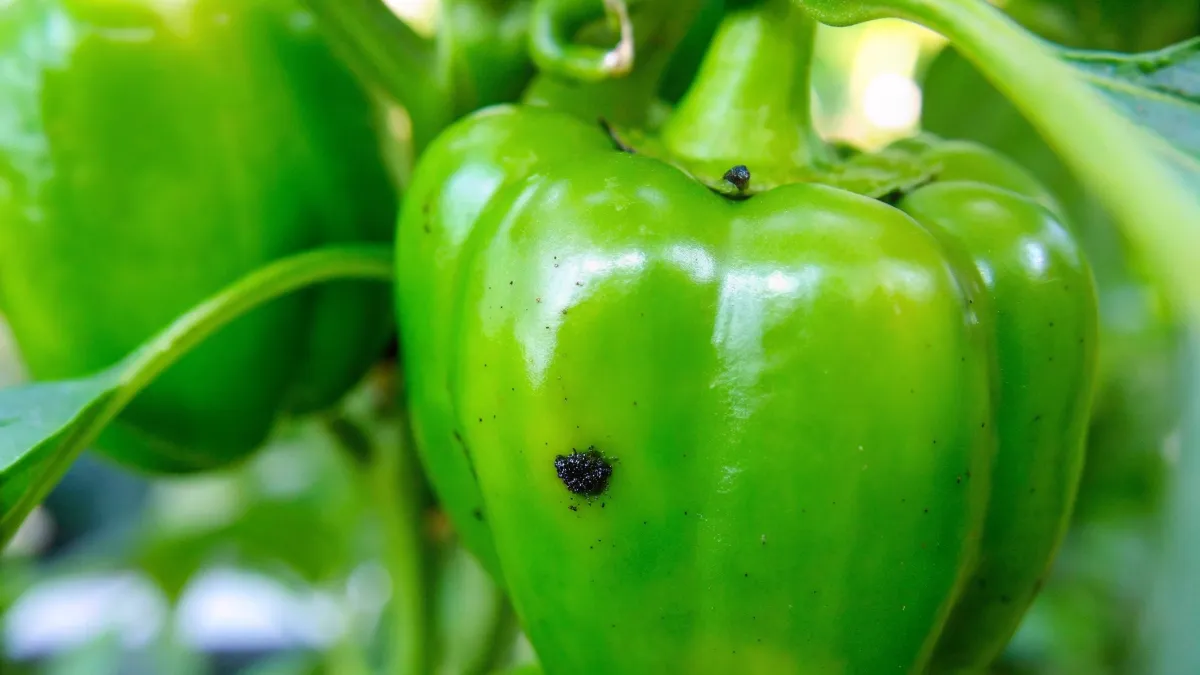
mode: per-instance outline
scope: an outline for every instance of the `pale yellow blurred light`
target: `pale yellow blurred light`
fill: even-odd
[[[440,2],[436,0],[385,0],[385,4],[398,16],[411,25],[417,32],[429,35],[435,30]]]
[[[883,20],[839,31],[855,31],[845,36],[854,46],[849,56],[847,103],[831,134],[866,149],[873,149],[915,132],[920,116],[921,92],[915,81],[916,69],[922,54],[938,44],[939,36],[914,24],[898,20]]]
[[[893,131],[907,130],[915,126],[919,120],[921,109],[921,90],[910,76],[891,73],[883,73],[871,78],[864,90],[862,100],[862,110],[867,120],[874,126],[882,130]]]

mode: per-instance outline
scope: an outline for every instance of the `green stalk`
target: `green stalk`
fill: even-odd
[[[400,19],[380,0],[304,0],[338,53],[364,81],[379,89],[388,97],[405,108],[411,120],[414,155],[418,154],[454,117],[452,93],[439,65],[436,44],[419,35]]]
[[[745,165],[753,175],[794,173],[799,167],[818,166],[832,161],[832,154],[816,133],[812,125],[810,71],[817,23],[788,0],[763,0],[747,8],[727,11],[707,52],[696,79],[665,126],[662,135],[668,154],[700,174],[719,176],[734,165]]]
[[[549,107],[587,119],[601,118],[620,127],[649,127],[660,87],[674,53],[702,8],[699,0],[655,0],[639,7],[635,16],[621,11],[617,17],[622,41],[632,59],[630,72],[620,75],[610,72],[600,77],[599,57],[592,54],[593,65],[599,70],[590,77],[563,77],[564,63],[545,69],[535,78],[523,96],[524,104]],[[551,19],[566,21],[561,15],[537,16],[549,12],[548,6],[576,6],[581,0],[542,0],[535,8],[532,37],[536,55],[539,36],[538,21],[549,24]],[[554,49],[543,45],[542,62],[552,57],[560,60],[567,59],[566,50],[577,50],[586,54],[589,48],[577,45],[562,47],[563,35],[552,34],[547,26],[542,39],[557,45]],[[596,0],[582,0],[590,5],[594,12]]]
[[[425,675],[430,672],[429,591],[426,572],[427,552],[422,533],[422,500],[423,488],[419,465],[405,434],[401,434],[394,442],[377,443],[367,478],[384,537],[383,561],[392,582],[391,606],[393,635],[387,642],[386,672],[390,675]]]

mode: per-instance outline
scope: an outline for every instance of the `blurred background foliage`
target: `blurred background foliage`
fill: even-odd
[[[381,564],[380,528],[354,458],[327,419],[280,427],[268,449],[237,469],[191,478],[148,479],[85,456],[0,557],[0,672],[11,675],[251,673],[255,675],[368,672],[378,656],[387,615],[381,610],[395,593]],[[1099,284],[1103,328],[1102,375],[1090,437],[1087,467],[1073,524],[1047,585],[994,672],[1010,674],[1118,675],[1151,672],[1200,672],[1162,667],[1158,637],[1168,627],[1195,635],[1200,617],[1172,614],[1161,590],[1189,573],[1178,568],[1181,550],[1200,546],[1170,513],[1186,511],[1185,495],[1200,494],[1200,475],[1182,469],[1180,433],[1185,386],[1185,331],[1117,229],[1005,100],[938,36],[908,23],[881,21],[845,29],[821,29],[814,82],[817,125],[825,135],[872,149],[921,130],[989,144],[1027,166],[1052,188],[1066,218],[1086,244]],[[455,545],[451,527],[427,500],[425,534],[432,543],[438,673],[476,673],[487,663],[518,665],[533,658],[502,596],[470,557]],[[1050,41],[1076,48],[1136,51],[1158,48],[1200,33],[1200,4],[1192,0],[1013,0],[1002,4],[1014,19]],[[436,0],[388,3],[420,32],[436,31]],[[0,330],[0,387],[24,378],[10,339]],[[369,385],[347,404],[352,414],[370,415],[380,404]],[[397,442],[400,431],[375,422],[383,435],[369,442]]]

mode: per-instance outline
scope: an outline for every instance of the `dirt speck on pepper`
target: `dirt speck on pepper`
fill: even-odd
[[[583,452],[574,451],[569,455],[558,455],[554,462],[557,475],[570,492],[590,497],[599,496],[605,492],[612,474],[612,465],[594,446]]]

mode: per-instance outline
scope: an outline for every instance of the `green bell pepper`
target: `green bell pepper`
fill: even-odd
[[[445,131],[421,160],[398,224],[398,309],[415,437],[432,482],[469,546],[504,580],[547,673],[874,673],[978,668],[996,656],[1033,598],[1064,530],[1076,488],[1095,371],[1096,301],[1091,273],[1075,241],[1041,202],[1046,193],[1017,167],[977,145],[948,145],[929,184],[880,200],[821,183],[780,180],[804,166],[817,176],[839,160],[810,130],[807,67],[815,27],[786,0],[769,0],[727,12],[695,82],[662,130],[662,160],[634,151],[598,126],[550,109],[504,106],[481,111]],[[730,198],[707,189],[725,178]]]
[[[317,35],[313,19],[286,0],[220,0],[111,2],[107,0],[29,0],[0,8],[0,96],[5,114],[0,115],[0,304],[32,374],[38,378],[69,378],[107,367],[203,298],[270,260],[325,243],[390,240],[397,198],[382,157],[376,107]],[[231,324],[183,359],[140,395],[97,445],[114,458],[148,470],[187,472],[237,461],[259,445],[280,412],[316,410],[331,404],[374,362],[392,329],[386,291],[362,282],[344,281],[273,303]]]

